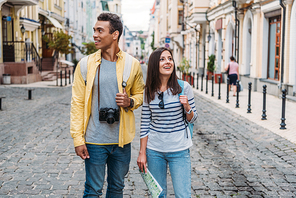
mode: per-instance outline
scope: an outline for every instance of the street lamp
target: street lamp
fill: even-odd
[[[22,33],[23,34],[24,34],[26,30],[25,29],[24,25],[22,23],[22,27],[20,29]]]

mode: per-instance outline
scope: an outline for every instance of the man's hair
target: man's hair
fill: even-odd
[[[230,58],[231,61],[235,61],[235,59],[232,55]]]
[[[107,12],[103,12],[105,13],[101,13],[97,18],[98,21],[109,21],[110,26],[109,29],[109,33],[111,34],[113,33],[117,30],[119,33],[118,40],[118,42],[123,31],[123,27],[120,17],[116,14],[111,13]]]

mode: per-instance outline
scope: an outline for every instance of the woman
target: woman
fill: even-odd
[[[230,81],[229,88],[230,91],[230,85],[232,85],[233,89],[233,96],[237,96],[235,95],[236,93],[236,81],[239,80],[239,65],[235,62],[235,58],[232,56],[231,55],[230,60],[231,62],[225,67],[225,71],[227,71],[229,67],[229,77],[228,77]]]
[[[182,91],[177,79],[175,66],[172,54],[167,48],[159,48],[152,53],[149,58],[147,75],[141,119],[140,146],[140,150],[137,163],[141,171],[147,171],[146,162],[151,173],[155,178],[163,189],[160,197],[166,197],[167,191],[167,164],[169,167],[173,184],[175,196],[185,198],[191,197],[191,168],[190,153],[189,149],[192,145],[191,135],[189,130],[187,131],[185,120],[185,115],[188,122],[192,123],[196,120],[197,116],[192,88],[187,82],[184,82],[184,95],[179,95]],[[186,113],[183,115],[184,110]]]

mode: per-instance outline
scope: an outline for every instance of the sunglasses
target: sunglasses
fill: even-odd
[[[164,109],[164,105],[163,96],[163,92],[161,92],[160,94],[159,92],[158,98],[160,101],[158,105],[161,109]]]

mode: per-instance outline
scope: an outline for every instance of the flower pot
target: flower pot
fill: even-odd
[[[220,82],[222,83],[223,82],[222,79],[222,74],[214,74],[215,83],[219,83],[219,75],[221,80]]]
[[[212,79],[212,75],[215,73],[207,71],[208,80],[211,80]]]

